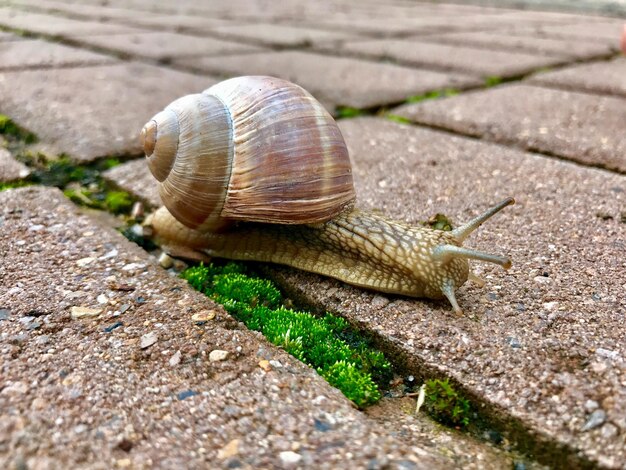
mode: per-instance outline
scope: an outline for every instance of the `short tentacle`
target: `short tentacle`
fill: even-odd
[[[462,315],[463,312],[458,303],[456,299],[455,292],[455,286],[453,281],[447,281],[443,283],[442,290],[443,293],[449,301],[454,310],[457,315]]]

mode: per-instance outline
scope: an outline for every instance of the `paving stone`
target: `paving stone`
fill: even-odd
[[[343,51],[379,59],[391,59],[401,63],[467,73],[483,76],[496,76],[509,77],[524,74],[539,68],[563,63],[567,60],[563,57],[550,57],[517,52],[507,52],[460,46],[421,42],[414,40],[375,40],[369,41],[347,42],[340,46]]]
[[[505,32],[490,32],[478,31],[476,32],[469,32],[437,34],[426,36],[417,36],[413,39],[442,43],[480,47],[491,50],[500,50],[561,57],[566,57],[574,59],[588,59],[596,57],[603,57],[614,53],[614,49],[607,44],[592,42],[553,38],[530,36],[512,35]]]
[[[162,31],[193,32],[202,33],[219,26],[229,26],[235,24],[241,24],[241,21],[228,20],[220,18],[200,16],[184,15],[174,15],[170,14],[166,15],[147,15],[137,14],[127,19],[134,24],[147,27],[153,27],[153,31],[157,30]]]
[[[0,25],[11,28],[35,33],[66,37],[85,36],[96,34],[114,34],[140,32],[141,30],[128,26],[110,23],[104,23],[93,21],[76,20],[59,16],[32,13],[0,8]]]
[[[217,82],[214,78],[197,76],[164,68],[131,62],[115,65],[0,73],[0,99],[3,113],[9,116],[18,124],[36,134],[42,144],[48,146],[51,152],[68,154],[76,161],[86,162],[102,156],[115,155],[141,154],[138,133],[149,118],[173,100],[185,94],[198,92]]]
[[[0,182],[7,182],[25,178],[30,172],[28,168],[23,164],[14,159],[9,151],[4,148],[0,147]]]
[[[529,82],[535,84],[553,86],[568,89],[583,91],[621,95],[626,96],[626,58],[619,58],[612,61],[577,65],[569,67],[556,71],[538,74],[531,78]]]
[[[393,357],[400,358],[418,375],[452,376],[470,396],[487,405],[480,409],[503,423],[505,438],[535,443],[526,449],[551,466],[590,466],[586,459],[606,468],[619,468],[626,459],[626,336],[624,282],[626,239],[626,226],[619,218],[626,208],[626,177],[475,140],[372,118],[358,118],[339,122],[350,151],[359,207],[379,210],[397,219],[416,224],[440,211],[457,223],[465,222],[505,196],[514,196],[518,203],[484,225],[465,245],[512,256],[513,266],[509,271],[479,263],[471,265],[488,282],[483,289],[468,284],[456,292],[465,316],[455,316],[447,302],[408,299],[365,291],[339,282],[285,268],[271,269],[293,300],[315,305],[321,311],[337,311],[358,327],[370,331]],[[584,404],[591,399],[607,414],[606,424],[583,431],[594,409]]]
[[[140,158],[126,163],[121,164],[103,173],[103,177],[115,184],[117,186],[135,195],[153,207],[158,207],[162,205],[156,185],[146,163],[145,158]]]
[[[38,1],[34,2],[28,2],[28,10],[33,9],[58,15],[67,16],[73,18],[88,18],[96,21],[111,20],[119,21],[123,22],[130,21],[138,17],[147,18],[160,15],[144,10],[141,11],[134,9],[95,5],[91,5],[72,3]]]
[[[111,63],[115,62],[115,58],[85,50],[40,40],[24,40],[18,41],[0,42],[0,70],[5,70],[31,68],[86,65]]]
[[[513,12],[506,14],[495,14],[491,12],[474,14],[470,11],[467,15],[454,10],[448,15],[441,15],[441,11],[436,13],[414,14],[408,14],[404,16],[381,21],[381,17],[388,17],[383,13],[365,18],[347,14],[342,15],[334,14],[327,17],[303,21],[312,25],[344,31],[364,33],[384,37],[413,34],[426,34],[459,31],[492,30],[516,27],[520,29],[540,26],[544,24],[555,25],[554,20],[547,17],[543,20],[537,18],[520,16]],[[557,20],[557,26],[563,21]]]
[[[1,324],[0,345],[3,355],[3,384],[0,396],[0,419],[3,439],[2,468],[114,468],[118,467],[211,468],[281,468],[280,452],[294,451],[308,467],[331,468],[347,464],[365,468],[373,462],[389,461],[389,466],[407,468],[450,468],[451,462],[417,446],[407,446],[390,435],[390,431],[365,417],[319,375],[228,316],[223,309],[156,265],[156,260],[112,230],[83,215],[55,188],[29,188],[0,192],[3,226],[0,232],[0,251],[4,253],[0,286],[0,305],[11,314]],[[92,307],[103,310],[99,316],[76,319],[70,317],[71,306]],[[200,328],[191,321],[194,312],[216,310],[216,317]],[[230,352],[226,361],[208,362],[208,353],[216,348]],[[280,363],[267,373],[258,364],[263,359]],[[39,327],[27,328],[34,315]],[[180,363],[169,360],[180,352]],[[142,341],[154,343],[141,350]]]
[[[235,25],[212,28],[215,32],[234,39],[241,39],[250,41],[254,41],[259,44],[274,46],[282,46],[299,47],[315,45],[332,45],[348,39],[354,39],[357,35],[338,31],[334,32],[311,28],[284,25],[262,24],[239,25]]]
[[[3,31],[0,31],[0,41],[17,41],[23,39],[19,36],[8,32]]]
[[[592,21],[585,23],[579,23],[567,25],[538,26],[531,28],[520,27],[519,29],[511,29],[511,34],[520,34],[529,35],[529,33],[538,37],[558,37],[569,38],[570,40],[600,42],[611,46],[615,51],[619,51],[619,39],[623,26],[623,20],[602,21]]]
[[[442,73],[356,59],[335,57],[296,51],[282,51],[280,52],[214,57],[200,57],[175,61],[179,64],[199,70],[224,75],[263,74],[276,76],[295,82],[307,89],[332,112],[337,105],[365,108],[403,101],[408,97],[436,89],[455,87],[459,88],[479,84],[480,80],[465,75],[450,73]]]
[[[418,122],[454,130],[461,133],[499,142],[518,145],[524,148],[549,153],[581,163],[599,166],[624,172],[626,168],[626,136],[623,130],[623,124],[626,120],[626,101],[620,98],[600,96],[515,84],[465,94],[442,100],[435,100],[398,107],[391,112]]]
[[[230,41],[207,37],[202,37],[164,32],[143,32],[139,34],[97,35],[79,38],[82,43],[124,53],[133,56],[146,57],[163,61],[171,61],[181,57],[203,55],[215,55],[225,53],[233,53],[263,51],[260,47]]]

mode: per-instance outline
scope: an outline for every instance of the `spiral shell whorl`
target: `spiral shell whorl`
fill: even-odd
[[[186,95],[173,102],[163,111],[159,113],[147,124],[142,132],[149,167],[156,179],[160,181],[159,192],[164,204],[176,219],[191,228],[198,230],[214,229],[214,225],[222,225],[220,218],[229,177],[232,158],[232,126],[229,114],[222,103],[215,97],[202,94]],[[154,131],[156,135],[154,142],[154,151],[148,155],[152,140],[151,135]]]

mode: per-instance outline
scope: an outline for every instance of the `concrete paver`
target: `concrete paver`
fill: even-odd
[[[24,40],[18,41],[0,42],[0,71],[15,69],[67,66],[89,65],[111,63],[115,62],[114,58],[82,49],[67,46],[39,40]]]
[[[15,41],[23,39],[19,36],[8,32],[2,31],[0,31],[0,41]]]
[[[137,28],[119,24],[79,20],[58,16],[25,12],[3,8],[0,8],[0,25],[10,28],[41,34],[66,37],[86,36],[94,34],[114,34],[140,32]]]
[[[241,24],[244,22],[218,18],[210,16],[192,15],[176,15],[172,14],[166,15],[162,14],[156,15],[145,15],[138,13],[126,19],[131,23],[141,26],[150,27],[152,31],[167,31],[203,33],[216,27],[221,26],[229,26],[235,24]]]
[[[517,204],[484,225],[465,245],[492,252],[511,254],[513,266],[508,272],[476,262],[471,265],[488,283],[483,289],[470,284],[457,291],[465,316],[455,317],[448,303],[402,298],[369,292],[334,281],[284,268],[271,269],[293,299],[315,305],[321,311],[338,311],[359,327],[379,337],[380,345],[419,375],[443,374],[454,378],[472,396],[489,406],[480,409],[509,424],[506,437],[529,441],[516,432],[526,427],[536,445],[529,451],[551,465],[582,465],[587,459],[608,468],[619,468],[626,459],[626,336],[624,286],[626,225],[618,219],[626,206],[626,177],[440,132],[368,118],[341,121],[340,125],[352,158],[359,207],[379,210],[397,219],[415,223],[441,211],[458,224],[465,221],[507,196],[515,196]],[[566,454],[559,450],[561,445],[571,448]]]
[[[607,44],[593,42],[579,41],[574,48],[570,39],[539,37],[533,35],[525,36],[509,34],[505,32],[491,31],[478,31],[476,32],[466,32],[428,35],[429,36],[417,36],[413,39],[443,43],[479,47],[491,50],[500,50],[552,56],[565,57],[582,60],[598,57],[603,57],[614,53],[614,48]]]
[[[329,31],[299,26],[279,25],[271,24],[257,23],[246,25],[237,25],[225,26],[213,28],[215,32],[234,39],[241,39],[264,45],[298,47],[307,46],[332,45],[348,39],[353,39],[358,36],[352,33],[348,33],[340,31]]]
[[[505,143],[512,143],[528,149],[541,151],[579,162],[626,172],[626,137],[623,131],[623,124],[626,120],[626,101],[621,98],[601,96],[543,88],[520,84],[513,84],[444,99],[407,105],[396,108],[391,112],[418,122],[445,128],[465,134]]]
[[[95,35],[79,38],[82,43],[124,53],[133,56],[146,57],[158,60],[169,61],[182,57],[204,55],[215,55],[227,53],[239,53],[259,51],[264,50],[256,46],[208,37],[202,37],[166,32],[144,32],[137,34]]]
[[[30,172],[28,167],[14,159],[9,151],[4,148],[0,147],[0,182],[7,182],[25,178]],[[2,140],[0,138],[0,144],[2,144]]]
[[[530,79],[529,83],[589,92],[603,93],[626,96],[626,58],[619,58],[612,61],[576,65],[555,71],[538,74]]]
[[[157,186],[153,184],[153,180],[147,165],[145,158],[139,158],[129,162],[123,163],[104,172],[103,177],[113,183],[117,186],[133,194],[154,208],[162,206]]]
[[[449,462],[428,450],[407,446],[353,408],[345,398],[310,369],[233,320],[215,304],[157,266],[156,260],[109,228],[81,214],[57,189],[28,188],[0,193],[1,220],[0,249],[3,255],[0,300],[2,311],[0,342],[3,380],[0,393],[1,468],[149,468],[187,468],[282,467],[297,464],[318,468],[335,468],[348,462],[358,467],[396,465],[405,468],[449,468]],[[216,312],[216,318],[203,326],[194,325],[192,314],[208,310]],[[80,307],[101,311],[86,318],[72,318],[70,311]],[[227,350],[229,356],[221,362],[208,361],[210,351]],[[258,366],[261,359],[276,361],[268,373]]]
[[[391,59],[400,63],[472,74],[483,76],[498,76],[507,77],[525,74],[538,68],[559,64],[567,60],[563,57],[549,57],[518,52],[490,50],[470,47],[422,42],[414,40],[381,40],[348,42],[340,46],[341,50],[378,59]]]
[[[549,26],[543,25],[531,28],[518,27],[520,28],[509,31],[513,34],[535,35],[539,37],[557,37],[568,38],[572,40],[581,40],[598,42],[610,45],[615,51],[619,50],[619,39],[623,25],[623,21],[617,20],[611,20],[609,21],[593,21],[582,23],[563,25],[553,25]]]
[[[140,154],[141,150],[138,139],[138,132],[147,120],[174,99],[185,94],[202,91],[216,82],[214,78],[197,76],[164,68],[130,62],[115,65],[0,73],[0,94],[1,110],[21,126],[35,133],[41,143],[49,147],[49,151],[56,153],[67,153],[76,161],[88,162],[102,156],[113,155]]]
[[[451,73],[441,73],[351,58],[335,57],[297,51],[282,51],[278,52],[229,56],[201,57],[177,60],[177,64],[212,73],[226,75],[261,74],[277,76],[294,82],[306,88],[332,112],[337,105],[367,108],[402,101],[411,96],[435,89],[455,87],[459,88],[479,84],[480,80],[466,75]]]

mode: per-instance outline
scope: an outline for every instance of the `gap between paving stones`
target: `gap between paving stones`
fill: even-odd
[[[504,409],[492,403],[488,403],[478,394],[473,392],[452,376],[447,375],[436,367],[431,366],[405,351],[389,338],[375,330],[365,329],[351,318],[345,316],[339,311],[329,310],[328,306],[309,295],[296,285],[306,281],[307,274],[301,274],[280,266],[257,268],[266,276],[277,284],[294,303],[318,314],[328,312],[346,319],[351,326],[367,336],[374,346],[392,360],[395,370],[403,376],[414,375],[420,384],[431,378],[449,379],[454,388],[470,401],[472,408],[477,414],[477,420],[480,424],[479,431],[492,430],[507,437],[515,451],[541,463],[555,468],[567,464],[582,469],[596,468],[596,464],[587,458],[579,455],[577,449],[555,441],[546,434],[540,433],[524,424],[522,420],[511,415]],[[492,442],[484,434],[474,432],[472,436],[484,442]]]

